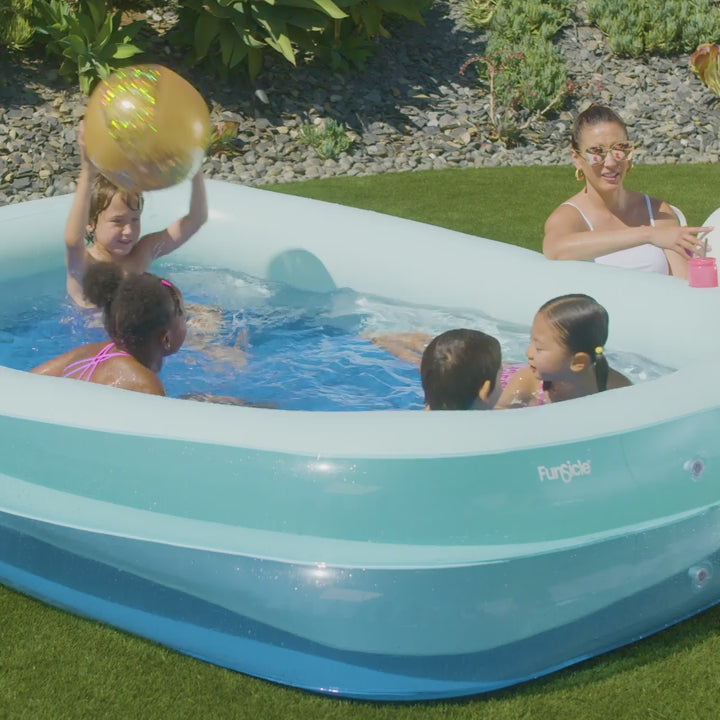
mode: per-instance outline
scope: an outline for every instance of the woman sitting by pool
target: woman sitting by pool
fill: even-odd
[[[681,227],[673,209],[667,202],[624,188],[625,175],[632,169],[634,143],[629,140],[625,123],[617,113],[605,106],[592,105],[577,116],[573,126],[571,141],[571,153],[577,180],[585,183],[582,190],[555,209],[546,221],[543,251],[547,258],[558,260],[589,260],[608,265],[687,277],[689,253],[698,253],[702,249],[697,235],[712,229],[708,227]]]
[[[90,265],[83,279],[83,291],[88,301],[102,309],[104,325],[111,340],[83,345],[50,360],[32,369],[33,373],[76,379],[156,395],[165,395],[164,387],[158,376],[164,358],[178,351],[184,342],[186,333],[186,319],[183,298],[178,288],[170,282],[150,273],[126,275],[120,267],[112,263],[99,262]]]

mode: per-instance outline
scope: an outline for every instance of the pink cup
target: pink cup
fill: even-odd
[[[718,274],[717,270],[716,259],[707,257],[693,257],[688,260],[689,273],[688,271],[689,285],[692,287],[718,287]]]

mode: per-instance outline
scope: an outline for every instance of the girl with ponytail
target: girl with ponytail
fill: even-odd
[[[629,385],[630,381],[625,376],[609,367],[604,348],[608,335],[609,318],[606,309],[589,296],[582,294],[571,294],[555,298],[545,303],[536,313],[531,332],[530,342],[526,351],[528,366],[517,371],[509,381],[496,407],[501,408],[522,407],[566,400]]]

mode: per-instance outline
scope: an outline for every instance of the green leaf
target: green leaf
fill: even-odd
[[[248,48],[248,68],[251,79],[256,79],[262,68],[262,51],[254,48]]]
[[[218,18],[212,15],[207,14],[199,16],[195,29],[195,51],[199,59],[207,55],[210,45],[217,35],[220,27],[220,22]]]
[[[108,11],[104,0],[86,0],[80,4],[79,8],[81,13],[86,7],[88,11],[94,27],[100,27],[106,19],[108,15]]]
[[[92,18],[88,15],[80,14],[75,19],[78,27],[81,31],[85,38],[91,41],[96,36],[97,32],[96,26],[94,24]]]
[[[370,4],[360,6],[360,15],[364,26],[369,37],[375,37],[380,34],[383,11],[376,5]]]
[[[248,50],[247,46],[243,45],[235,45],[233,54],[230,57],[227,66],[231,69],[237,66],[240,62],[246,58],[248,54]]]
[[[87,47],[84,39],[76,35],[68,35],[63,42],[64,45],[77,55],[81,55],[85,54]]]
[[[277,38],[267,37],[266,40],[267,44],[277,51],[281,53],[290,63],[294,65],[296,64],[295,53],[289,38],[284,34],[280,34]]]
[[[423,23],[423,19],[420,13],[416,0],[375,0],[370,4],[375,4],[384,11],[386,12],[400,15],[416,22]]]
[[[242,34],[242,38],[245,45],[246,45],[250,48],[255,49],[261,51],[265,44],[263,41],[256,39],[250,31],[244,31]]]
[[[318,33],[324,30],[327,26],[329,22],[334,22],[323,15],[316,12],[300,8],[288,9],[284,15],[287,28],[287,32],[293,42],[296,42],[295,31],[298,29]]]
[[[231,69],[247,56],[248,48],[242,41],[235,32],[227,28],[222,28],[220,35],[220,40],[222,63]]]
[[[296,7],[321,11],[326,15],[334,19],[343,19],[349,16],[342,10],[331,0],[278,0],[278,6],[285,6]]]
[[[115,59],[127,59],[143,51],[138,47],[129,43],[125,43],[123,44],[118,44],[115,49],[111,57]]]
[[[109,15],[102,24],[96,38],[96,45],[102,49],[109,41],[113,33],[112,19]]]
[[[146,24],[145,20],[138,20],[126,25],[123,25],[120,29],[124,36],[132,40],[145,26]]]

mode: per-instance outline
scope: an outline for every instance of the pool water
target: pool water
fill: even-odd
[[[212,332],[190,333],[187,344],[177,354],[166,359],[161,375],[168,396],[179,396],[191,393],[222,395],[285,409],[329,410],[420,409],[423,405],[418,366],[397,358],[371,342],[368,337],[399,332],[418,331],[433,335],[457,327],[477,328],[497,337],[501,342],[504,362],[522,363],[530,328],[501,322],[475,311],[411,306],[345,289],[315,294],[231,271],[166,264],[159,271],[183,289],[191,322],[214,326]],[[51,272],[14,288],[0,287],[1,298],[12,292],[22,312],[0,312],[0,364],[25,371],[79,344],[106,339],[97,311],[79,310],[65,298],[63,277]],[[632,353],[608,353],[609,363],[636,383],[656,378],[672,370]],[[19,305],[17,294],[27,293],[27,301]]]

